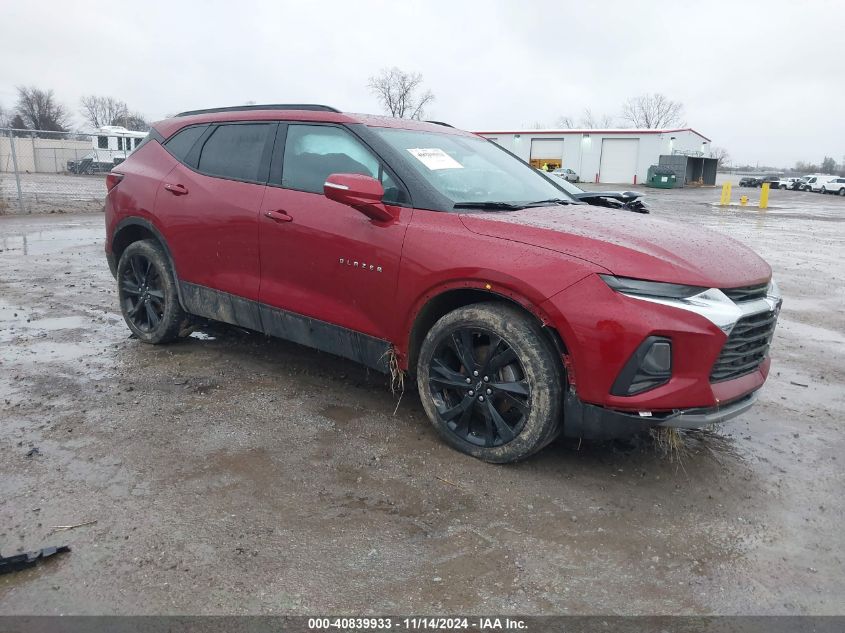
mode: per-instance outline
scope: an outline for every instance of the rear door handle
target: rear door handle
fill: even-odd
[[[267,211],[264,215],[270,219],[276,222],[291,222],[294,218],[282,210],[273,210]]]
[[[174,195],[184,195],[188,194],[188,189],[184,185],[180,184],[176,184],[166,183],[164,186],[165,189]]]

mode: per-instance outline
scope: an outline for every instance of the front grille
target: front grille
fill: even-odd
[[[718,382],[733,379],[751,373],[756,370],[767,356],[772,337],[776,324],[777,317],[775,311],[769,311],[743,317],[735,325],[711,371],[710,382]]]
[[[727,297],[736,302],[750,301],[766,297],[768,290],[768,283],[757,285],[723,289],[721,290]]]

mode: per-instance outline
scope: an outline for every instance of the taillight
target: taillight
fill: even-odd
[[[113,172],[109,172],[106,177],[107,192],[109,192],[121,182],[124,177],[124,174]]]

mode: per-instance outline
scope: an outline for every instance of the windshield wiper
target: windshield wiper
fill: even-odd
[[[504,210],[519,210],[525,208],[525,205],[493,201],[483,201],[481,202],[461,202],[453,204],[453,208],[458,209],[481,209]]]
[[[532,202],[523,206],[527,207],[544,206],[554,204],[567,205],[573,203],[569,200],[558,198],[550,199]]]

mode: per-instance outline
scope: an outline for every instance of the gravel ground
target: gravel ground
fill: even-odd
[[[325,354],[224,326],[206,328],[174,345],[151,348],[131,339],[117,309],[114,285],[102,255],[103,221],[101,214],[0,217],[0,550],[5,554],[68,542],[74,551],[27,571],[0,577],[0,613],[375,613],[843,614],[843,422],[845,410],[845,199],[795,192],[772,192],[772,210],[717,209],[718,189],[647,192],[655,213],[718,229],[752,246],[771,263],[786,299],[774,344],[772,374],[755,409],[712,433],[688,437],[689,454],[680,465],[660,456],[647,438],[622,443],[558,442],[525,463],[504,467],[484,464],[450,450],[437,440],[415,393],[408,391],[397,405],[384,377]],[[52,526],[94,522],[71,530],[55,533]]]
[[[51,174],[45,173],[22,173],[19,178],[26,213],[52,213],[91,212],[101,210],[106,192],[105,175],[101,174],[95,175]],[[13,173],[0,172],[0,214],[21,214],[17,193],[17,183]]]

